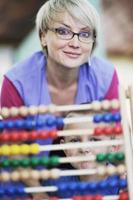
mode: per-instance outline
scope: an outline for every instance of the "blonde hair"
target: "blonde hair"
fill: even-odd
[[[90,28],[94,33],[96,38],[97,36],[99,24],[99,16],[96,10],[92,4],[87,0],[48,0],[39,10],[36,17],[36,27],[39,35],[39,37],[42,32],[47,31],[48,28],[51,24],[57,18],[59,14],[64,12],[65,11],[66,11],[72,16],[77,19],[82,23]],[[96,41],[95,42],[96,44]],[[95,44],[94,45],[95,47]]]

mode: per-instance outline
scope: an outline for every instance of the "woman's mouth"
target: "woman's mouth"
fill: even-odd
[[[64,52],[68,57],[73,58],[77,58],[81,55],[79,53],[71,52]]]

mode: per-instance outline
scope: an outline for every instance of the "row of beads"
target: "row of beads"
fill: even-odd
[[[0,112],[0,115],[4,118],[15,117],[20,116],[25,117],[31,115],[31,116],[40,114],[51,113],[62,111],[63,111],[63,109],[61,110],[62,107],[60,106],[51,105],[49,106],[42,105],[38,106],[33,106],[27,107],[23,106],[19,108],[15,107],[9,108],[3,107]],[[96,111],[114,109],[119,109],[119,104],[118,100],[113,100],[111,101],[106,100],[99,102],[100,101],[95,101],[91,104],[89,109]],[[65,108],[65,112],[67,107],[67,106],[62,106]],[[67,110],[69,109],[70,112],[70,105]],[[73,107],[72,105],[72,109],[73,111]],[[85,106],[81,106],[79,107],[83,107]],[[77,109],[78,111],[78,108]]]
[[[32,145],[25,144],[19,145],[16,144],[12,145],[4,145],[0,147],[0,155],[6,156],[15,155],[20,155],[18,154],[23,155],[34,154],[38,154],[39,152],[39,145],[37,144],[30,144]]]
[[[71,199],[74,200],[106,200],[106,197],[99,195],[95,195],[97,196],[75,196]],[[118,198],[116,199],[121,200],[129,200],[128,193],[127,192],[124,192],[120,193]],[[49,199],[52,200],[58,200],[58,198],[56,199],[57,198],[53,199]],[[112,195],[112,200],[113,200],[113,196]]]
[[[90,191],[96,192],[100,190],[106,190],[104,191],[111,189],[109,188],[119,187],[121,189],[125,189],[127,187],[127,183],[126,179],[116,179],[118,178],[108,181],[106,180],[94,182],[80,182],[76,183],[76,182],[65,183],[59,184],[57,186],[57,190],[58,188],[59,192],[64,192],[69,191],[73,196],[76,192],[76,194],[81,194],[83,195],[84,193],[89,195]],[[26,190],[21,186],[22,187],[18,186],[12,187],[14,186],[7,187],[7,186],[4,188],[0,188],[2,190],[6,190],[6,192],[9,188],[10,190],[10,195],[15,193],[23,195]],[[50,188],[49,186],[49,190],[50,192]],[[8,195],[9,193],[9,192],[7,193]]]
[[[19,132],[15,131],[9,132],[5,132],[2,134],[0,134],[0,142],[11,142],[26,141],[31,141],[39,139],[46,139],[50,138],[54,139],[58,136],[58,132],[55,130],[46,131],[42,130],[38,130],[40,131],[21,131]]]
[[[59,157],[57,156],[53,156],[51,157],[43,157],[39,158],[35,157],[31,158],[27,158],[19,160],[16,159],[12,160],[7,160],[9,159],[4,160],[0,163],[0,167],[8,168],[9,167],[14,167],[14,168],[22,166],[20,167],[27,167],[32,166],[30,167],[43,166],[57,166],[59,163]]]
[[[65,122],[63,118],[61,117],[49,116],[42,120],[37,121],[30,119],[28,119],[24,120],[24,119],[12,121],[13,120],[5,121],[0,121],[0,130],[3,131],[3,129],[33,129],[38,128],[51,127],[62,128]],[[114,122],[120,122],[121,120],[121,118],[120,113],[107,113],[103,114],[99,114],[95,115],[94,116],[92,119],[94,123],[98,123],[103,122],[107,123]]]
[[[71,176],[73,172],[70,171],[72,170],[66,170],[62,171],[58,169],[46,170],[47,169],[39,171],[37,170],[28,170],[14,171],[10,173],[5,171],[0,174],[0,181],[2,181],[6,182],[12,180],[12,181],[16,181],[28,179],[33,179],[38,180],[43,179],[41,180],[46,180],[51,178],[52,179],[56,179],[60,177],[61,176],[66,176],[67,173],[67,176]],[[94,174],[95,173],[101,176],[106,175],[110,175],[117,174],[115,173],[121,174],[125,173],[125,167],[124,165],[120,165],[116,167],[112,166],[106,166],[108,167],[101,166],[96,169],[95,172],[93,171]],[[88,170],[86,173],[86,170],[82,170],[87,174],[89,174],[91,170]],[[80,170],[74,170],[76,174],[76,171],[78,176],[79,171]]]
[[[0,162],[0,167],[8,168],[9,167],[14,167],[14,168],[22,166],[23,167],[27,167],[32,166],[30,167],[45,166],[58,166],[60,162],[61,163],[62,163],[60,157],[58,156],[54,156],[50,157],[43,157],[39,158],[37,157],[21,159],[22,160],[12,159],[13,160],[7,159]],[[117,153],[106,153],[108,154],[101,153],[97,154],[95,159],[96,159],[97,162],[109,161],[110,162],[123,161],[125,157],[124,154],[124,153],[119,152]]]
[[[50,116],[48,117],[47,117],[42,120],[37,121],[33,119],[24,119],[16,120],[0,121],[0,130],[3,131],[5,129],[34,129],[48,127],[53,127],[62,128],[64,124],[63,120],[64,119],[60,117]]]
[[[98,123],[103,122],[107,123],[114,122],[120,122],[121,120],[121,116],[119,112],[115,113],[110,113],[98,114],[94,115],[93,120],[94,123]]]
[[[16,131],[8,132],[4,132],[4,134],[0,134],[0,142],[10,142],[27,141],[32,141],[38,139],[46,139],[50,138],[54,139],[58,137],[58,132],[55,130],[46,131],[44,130],[40,130],[38,131],[22,131],[18,132]],[[98,135],[117,135],[122,134],[122,129],[121,125],[115,125],[117,126],[112,126],[98,127],[94,128],[93,133],[91,134]],[[60,131],[60,136],[62,136],[61,133]]]

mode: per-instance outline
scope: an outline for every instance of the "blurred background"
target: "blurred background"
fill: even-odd
[[[114,64],[116,68],[121,82],[126,85],[133,84],[133,11],[133,0],[123,0],[119,1],[113,0],[89,0],[96,8],[100,14],[101,18],[101,28],[99,36],[98,47],[94,53],[98,56],[103,57],[110,60]],[[44,0],[0,0],[0,88],[4,73],[13,66],[13,64],[27,57],[35,51],[41,49],[38,36],[35,27],[35,20],[36,14],[41,5],[46,1]]]

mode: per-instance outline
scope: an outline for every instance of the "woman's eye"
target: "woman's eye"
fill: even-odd
[[[91,34],[90,32],[81,32],[80,35],[80,37],[87,38],[88,38],[92,35]]]
[[[70,30],[63,28],[58,28],[57,27],[56,32],[61,35],[66,35],[70,34]]]

